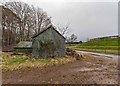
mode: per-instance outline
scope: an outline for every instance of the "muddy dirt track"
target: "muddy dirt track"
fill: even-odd
[[[39,68],[28,68],[14,71],[10,72],[11,71],[5,72],[4,72],[2,77],[3,79],[3,84],[118,84],[118,73],[117,60],[113,60],[112,58],[106,58],[98,56],[94,57],[96,58],[85,58],[81,60],[80,60],[70,63],[62,65],[49,67]]]

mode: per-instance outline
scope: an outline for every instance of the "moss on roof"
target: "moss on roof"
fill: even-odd
[[[22,41],[18,43],[14,48],[32,48],[32,42],[28,41]]]

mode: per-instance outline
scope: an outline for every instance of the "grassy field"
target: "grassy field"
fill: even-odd
[[[95,52],[107,53],[114,54],[119,54],[118,51],[119,49],[120,51],[119,44],[119,39],[117,38],[106,38],[104,39],[98,39],[90,40],[90,41],[79,44],[67,44],[67,47],[78,50],[90,51]]]
[[[45,66],[59,65],[63,65],[67,63],[75,61],[76,59],[70,56],[67,56],[67,55],[63,57],[59,58],[34,58],[30,55],[24,54],[15,55],[11,53],[8,53],[2,52],[2,56],[0,58],[2,57],[2,68],[3,72],[6,71],[10,71],[17,70],[22,68],[26,68],[27,66],[27,68],[34,67],[32,68],[37,68]]]

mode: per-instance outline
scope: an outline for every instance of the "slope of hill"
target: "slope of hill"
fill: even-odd
[[[118,38],[105,38],[103,39],[94,39],[89,41],[82,44],[80,45],[89,46],[96,46],[94,45],[99,46],[118,46]]]
[[[96,52],[109,53],[114,54],[118,54],[118,50],[120,50],[119,45],[119,40],[120,38],[104,38],[102,39],[91,39],[91,40],[77,45],[73,45],[73,46],[68,45],[68,47],[73,49],[82,50]]]

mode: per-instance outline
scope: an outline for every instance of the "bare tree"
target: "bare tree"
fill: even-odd
[[[20,32],[19,30],[20,34],[19,32],[20,38],[19,36],[20,40],[21,41],[26,40],[30,40],[32,35],[35,34],[39,33],[39,32],[49,24],[51,23],[51,21],[50,17],[48,17],[46,12],[44,12],[41,8],[37,7],[37,8],[33,6],[28,5],[27,3],[21,2],[11,1],[13,2],[7,2],[5,3],[5,7],[6,7],[12,10],[21,20],[20,27]]]
[[[58,25],[57,27],[60,32],[62,35],[66,35],[68,33],[69,27],[70,24],[65,25],[67,26]]]
[[[45,12],[40,8],[39,7],[35,8],[36,7],[32,6],[32,21],[33,27],[32,27],[35,33],[36,34],[40,32],[43,28],[47,28],[45,27],[51,23],[51,21],[50,17],[48,17],[46,12]]]
[[[31,13],[31,9],[29,5],[27,4],[26,3],[13,1],[14,2],[7,2],[5,3],[5,7],[6,7],[13,11],[13,13],[14,13],[21,19],[20,28],[20,38],[19,36],[20,40],[27,40],[25,38],[27,37],[25,37],[27,33],[25,33],[26,29],[27,29],[27,25],[30,26],[28,21],[30,21],[29,18]],[[28,28],[29,28],[29,27],[28,26]]]
[[[3,5],[2,7],[2,28],[3,36],[2,34],[3,38],[3,43],[4,45],[8,45],[15,44],[17,40],[17,34],[16,36],[17,32],[17,28],[19,31],[18,25],[19,27],[20,20],[21,19],[16,16],[18,15],[15,15],[12,11],[7,8],[6,9]]]
[[[73,42],[77,40],[77,36],[74,34],[73,34],[69,37],[71,38],[71,42]]]
[[[72,43],[70,42],[75,42],[77,40],[77,36],[74,34],[73,33],[70,37],[66,37],[66,41]]]

